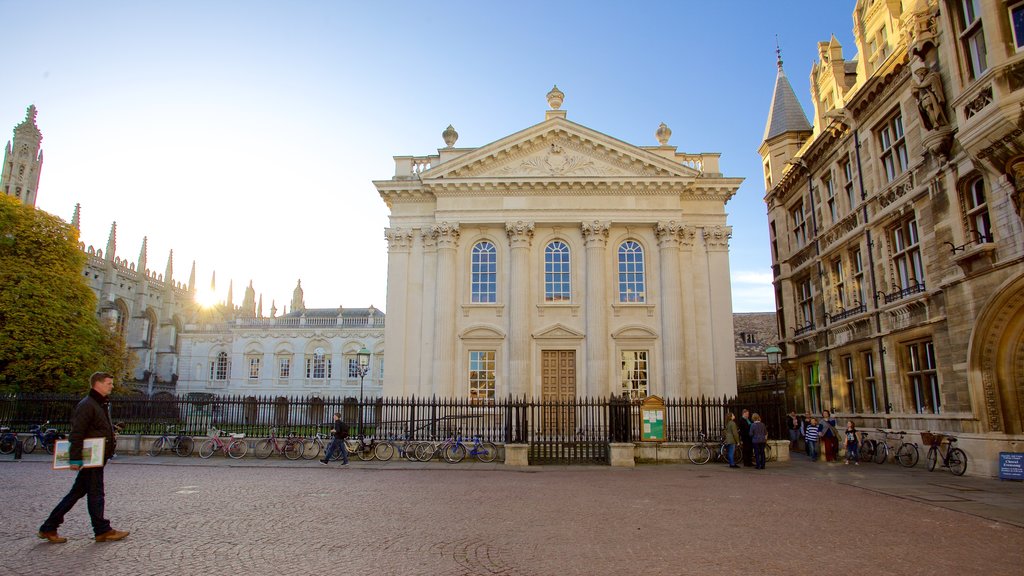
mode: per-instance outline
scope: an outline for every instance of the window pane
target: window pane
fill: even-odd
[[[618,252],[619,286],[619,302],[645,303],[645,281],[644,256],[642,247],[636,241],[627,241],[620,245]]]
[[[496,283],[496,249],[492,243],[486,241],[478,243],[472,248],[471,273],[471,302],[476,303],[496,303],[497,288]]]

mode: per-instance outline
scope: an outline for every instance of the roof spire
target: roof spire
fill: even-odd
[[[776,33],[776,43],[777,65],[779,70],[781,71],[783,67],[783,61],[781,56],[781,52],[778,35]]]
[[[144,236],[139,258],[138,260],[137,269],[144,278],[146,276],[147,260],[147,238],[148,237]]]
[[[195,293],[196,269],[196,265],[195,260],[193,260],[190,274],[188,282],[188,291]]]
[[[116,221],[112,223],[112,224],[106,248],[105,256],[107,260],[113,261],[115,255],[116,247]]]
[[[80,203],[76,203],[73,215],[71,222],[71,226],[80,232]]]
[[[164,281],[173,286],[172,278],[173,272],[173,249],[171,249],[168,258],[164,276]]]
[[[782,68],[781,51],[777,48],[778,67],[777,76],[764,134],[763,141],[767,141],[773,138],[789,132],[811,132],[812,128]]]

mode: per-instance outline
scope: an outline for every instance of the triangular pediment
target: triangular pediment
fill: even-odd
[[[691,179],[700,175],[697,170],[562,118],[548,120],[485,146],[423,172],[420,177],[424,182],[467,179],[512,179],[627,178],[680,178]]]
[[[540,330],[532,335],[534,339],[574,339],[578,340],[584,338],[584,334],[580,332],[559,323],[553,325]]]

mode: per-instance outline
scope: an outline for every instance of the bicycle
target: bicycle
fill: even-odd
[[[873,461],[875,455],[877,443],[875,440],[868,438],[869,434],[870,433],[861,431],[859,432],[861,439],[858,448],[858,454],[860,461],[868,462]]]
[[[273,426],[270,430],[270,436],[255,445],[255,456],[260,459],[265,459],[275,452],[282,454],[287,458],[291,460],[295,460],[301,457],[304,448],[303,439],[297,437],[291,432],[283,439],[278,438],[276,434],[277,428]]]
[[[381,461],[387,461],[391,459],[397,450],[399,456],[411,461],[416,461],[415,451],[420,441],[410,440],[408,431],[404,436],[391,436],[380,442],[375,446],[374,453],[377,459]]]
[[[376,441],[372,439],[367,440],[364,436],[360,435],[355,437],[348,437],[344,440],[346,448],[350,455],[355,455],[362,461],[371,461],[375,456]],[[340,458],[340,451],[331,459],[336,460]]]
[[[425,441],[420,443],[416,446],[415,453],[416,459],[421,462],[427,462],[438,456],[445,457],[445,453],[455,442],[454,434],[443,441]]]
[[[57,440],[66,438],[64,434],[60,433],[54,428],[45,428],[50,422],[49,420],[40,425],[35,425],[31,426],[29,431],[30,437],[25,440],[23,444],[23,452],[32,454],[38,445],[42,445],[45,451],[49,454],[53,454]]]
[[[194,447],[194,441],[191,436],[186,435],[184,430],[177,430],[176,436],[172,438],[169,433],[178,427],[175,425],[168,425],[164,433],[152,443],[148,451],[149,456],[156,456],[161,453],[164,449],[171,450],[180,457],[187,457],[192,454]]]
[[[317,458],[322,452],[326,453],[326,449],[332,437],[329,434],[321,432],[319,425],[314,434],[310,437],[303,440],[302,458],[309,460]]]
[[[703,465],[710,461],[712,454],[712,450],[710,446],[707,442],[707,433],[701,430],[698,434],[698,442],[691,446],[687,451],[687,455],[691,463],[699,465]]]
[[[15,446],[18,440],[17,435],[11,431],[10,427],[4,426],[0,428],[0,454],[10,454],[15,450]]]
[[[223,431],[215,428],[208,429],[209,438],[199,447],[199,456],[204,459],[210,458],[215,452],[223,450],[226,455],[234,459],[239,459],[245,456],[248,450],[248,444],[244,441],[245,433],[229,433],[230,441],[226,443],[221,437],[224,433]]]
[[[494,461],[497,455],[497,447],[494,443],[487,441],[482,441],[477,435],[472,438],[473,443],[471,447],[467,448],[467,444],[464,442],[460,432],[442,454],[446,461],[450,463],[457,463],[462,461],[467,455],[474,456],[480,461],[488,463]]]
[[[964,451],[954,446],[958,438],[938,433],[926,432],[921,433],[923,442],[930,446],[926,458],[928,471],[934,471],[941,455],[942,467],[948,468],[954,475],[961,476],[966,472],[968,459]],[[941,450],[944,444],[946,448],[945,451]]]
[[[916,465],[919,459],[919,452],[916,444],[905,442],[906,432],[902,431],[897,432],[878,429],[879,432],[883,434],[883,439],[876,443],[874,457],[874,461],[879,464],[884,463],[888,458],[890,452],[894,452],[894,461],[899,463],[905,467],[912,467]],[[895,440],[897,437],[900,441],[899,446],[894,450],[888,441]]]

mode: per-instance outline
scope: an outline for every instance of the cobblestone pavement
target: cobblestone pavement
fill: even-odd
[[[22,462],[0,461],[0,485],[4,489],[3,530],[0,542],[0,575],[191,575],[392,574],[396,575],[733,574],[807,574],[824,570],[834,575],[969,573],[1019,576],[1024,558],[1024,529],[1020,525],[1024,486],[985,479],[958,479],[946,473],[903,470],[893,465],[839,466],[796,461],[759,471],[712,465],[651,465],[628,469],[601,467],[539,467],[512,469],[497,465],[464,465],[355,462],[347,468],[310,462],[120,457],[106,470],[108,515],[115,527],[133,532],[122,542],[93,543],[84,500],[69,515],[61,531],[70,541],[58,546],[36,539],[36,528],[72,483],[73,473],[51,471],[44,460],[34,457]],[[952,496],[977,502],[975,508],[950,509]]]

